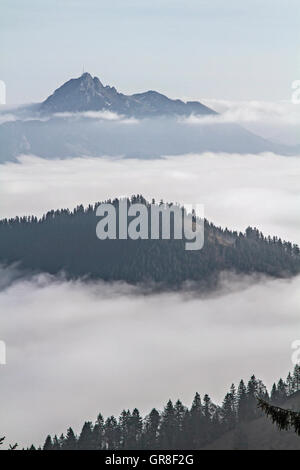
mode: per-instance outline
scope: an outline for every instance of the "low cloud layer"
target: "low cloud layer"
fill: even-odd
[[[205,216],[218,225],[244,231],[247,226],[256,226],[266,234],[276,235],[294,242],[300,243],[300,220],[299,216],[300,198],[300,157],[282,157],[274,154],[256,155],[221,154],[206,153],[199,155],[185,155],[150,161],[133,159],[99,158],[82,158],[49,161],[32,156],[21,157],[18,163],[8,163],[0,165],[0,218],[29,214],[41,215],[48,210],[67,207],[72,208],[80,203],[87,204],[123,195],[142,194],[147,198],[184,203],[199,203],[205,205]]]
[[[234,101],[210,99],[204,99],[203,103],[217,111],[220,114],[215,116],[197,117],[193,116],[186,120],[191,124],[195,124],[236,123],[261,136],[272,141],[288,145],[295,145],[300,144],[300,135],[299,131],[300,123],[300,104],[295,104],[291,101],[266,102],[262,101]]]
[[[56,113],[52,116],[59,118],[76,119],[83,119],[81,118],[109,121],[117,121],[124,124],[134,124],[138,123],[138,120],[133,118],[127,118],[123,115],[108,111],[87,111],[83,112],[72,112]]]
[[[196,100],[217,111],[219,115],[195,116],[191,116],[187,118],[178,118],[179,122],[192,125],[205,125],[221,123],[232,123],[239,124],[249,130],[260,136],[275,142],[291,146],[300,145],[300,135],[299,131],[300,123],[300,104],[294,104],[292,101],[292,89],[291,91],[291,101],[242,101],[224,100],[200,98]],[[5,122],[20,120],[24,121],[33,120],[48,121],[50,117],[39,115],[36,105],[20,106],[6,106],[1,106],[0,115],[0,125]],[[112,121],[125,124],[137,124],[139,121],[133,118],[128,118],[109,111],[87,111],[85,112],[74,112],[57,113],[52,116],[57,118],[68,119],[89,119],[103,121]],[[185,97],[184,100],[195,100],[195,98]]]
[[[134,124],[138,123],[138,120],[133,118],[128,118],[123,115],[108,111],[96,111],[74,112],[55,113],[50,116],[40,114],[35,105],[29,105],[28,107],[24,106],[16,107],[5,106],[0,109],[0,125],[6,122],[10,122],[19,120],[22,121],[28,121],[35,120],[44,122],[54,118],[69,119],[90,119],[102,121],[114,121],[126,124]]]
[[[6,435],[8,443],[17,441],[22,445],[41,442],[48,433],[62,433],[70,424],[77,432],[85,419],[94,420],[99,410],[106,415],[119,414],[122,409],[138,406],[143,414],[155,406],[161,409],[168,398],[180,398],[189,405],[195,392],[208,393],[219,403],[232,382],[236,382],[241,378],[248,379],[253,372],[269,385],[293,367],[291,360],[291,344],[299,335],[300,277],[287,281],[273,281],[261,279],[223,277],[223,292],[215,296],[198,298],[187,293],[142,295],[137,289],[124,284],[85,283],[59,280],[44,274],[31,278],[17,280],[0,291],[1,329],[0,339],[7,343],[7,366],[1,366],[0,435]],[[17,273],[1,268],[1,275],[10,278]]]

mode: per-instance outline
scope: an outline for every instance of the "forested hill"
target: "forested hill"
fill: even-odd
[[[159,411],[154,408],[144,419],[137,408],[132,411],[124,410],[118,418],[111,416],[104,419],[100,413],[95,422],[85,422],[79,435],[76,435],[72,428],[68,428],[65,435],[47,437],[42,450],[76,450],[159,449],[229,449],[233,450],[254,449],[287,449],[300,450],[300,438],[292,431],[279,431],[257,406],[257,397],[261,397],[277,406],[300,409],[300,366],[296,364],[293,374],[289,373],[286,380],[281,379],[274,385],[269,393],[264,384],[253,375],[246,384],[242,379],[237,386],[232,384],[221,405],[215,405],[207,393],[201,396],[197,392],[190,408],[186,407],[179,399],[175,402],[168,401],[163,411]]]
[[[198,251],[185,251],[185,240],[99,240],[96,235],[96,226],[99,219],[95,216],[98,203],[85,208],[81,205],[71,212],[67,209],[51,211],[39,219],[35,217],[18,217],[9,220],[5,219],[0,221],[0,262],[4,264],[19,262],[21,267],[36,271],[42,271],[54,274],[64,271],[70,277],[88,277],[93,279],[114,280],[122,280],[131,283],[145,282],[158,283],[168,287],[175,287],[186,281],[195,281],[206,287],[215,286],[219,273],[223,271],[230,271],[247,274],[260,273],[276,277],[285,277],[292,276],[300,272],[300,260],[299,247],[276,237],[265,237],[257,229],[247,228],[244,234],[221,229],[205,220],[205,243],[203,249]],[[141,196],[133,196],[128,204],[137,202],[148,204]],[[113,200],[114,205],[119,201]]]

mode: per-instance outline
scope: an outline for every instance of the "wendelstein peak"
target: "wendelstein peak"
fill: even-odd
[[[94,77],[86,71],[79,78],[71,79],[53,92],[40,106],[40,112],[47,114],[70,112],[99,111],[108,111],[132,117],[177,116],[188,116],[192,114],[201,115],[216,114],[215,111],[196,101],[191,101],[185,102],[179,99],[173,100],[164,95],[152,90],[131,95],[126,95],[119,92],[114,87],[108,86],[104,86],[98,77]]]

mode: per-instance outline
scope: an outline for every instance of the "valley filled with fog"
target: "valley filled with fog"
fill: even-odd
[[[60,434],[70,424],[77,432],[84,419],[94,420],[99,411],[106,415],[119,414],[123,408],[138,406],[142,412],[149,412],[154,406],[160,409],[168,398],[180,398],[190,405],[194,392],[207,393],[218,403],[231,383],[254,373],[269,385],[293,368],[291,343],[299,337],[299,276],[288,280],[273,280],[257,275],[240,277],[227,273],[221,274],[221,288],[213,294],[198,296],[187,291],[145,295],[139,288],[120,283],[87,282],[83,280],[71,281],[63,277],[20,272],[17,266],[1,266],[0,308],[2,317],[1,338],[7,345],[7,365],[2,368],[1,403],[1,423],[9,441],[18,441],[21,445],[39,444],[49,432]],[[0,179],[0,218],[34,214],[39,216],[51,209],[72,207],[108,198],[139,193],[148,199],[204,204],[206,217],[218,225],[244,231],[247,226],[256,226],[267,235],[275,235],[299,244],[300,159],[267,153],[259,155],[247,154],[206,153],[166,157],[153,160],[84,157],[64,160],[46,160],[34,155],[20,156],[18,161],[1,164]],[[34,402],[35,413],[27,405]]]

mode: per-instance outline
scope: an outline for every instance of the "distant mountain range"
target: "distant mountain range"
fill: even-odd
[[[192,114],[203,115],[216,114],[216,112],[200,103],[195,101],[184,102],[178,99],[173,100],[155,91],[149,91],[142,93],[130,95],[125,95],[119,92],[113,87],[103,85],[98,77],[93,77],[88,73],[84,73],[81,77],[69,80],[60,87],[40,105],[40,110],[44,113],[49,114],[67,112],[102,111],[108,111],[127,116],[141,118],[163,116],[188,116]]]
[[[218,113],[198,102],[190,101],[173,100],[155,91],[147,91],[143,93],[128,95],[121,94],[113,87],[103,85],[97,77],[93,77],[87,72],[78,78],[67,81],[43,102],[15,110],[15,121],[1,123],[0,128],[0,162],[14,160],[21,154],[32,154],[45,158],[65,158],[85,156],[104,156],[146,158],[158,158],[162,156],[204,152],[253,153],[271,152],[284,155],[298,155],[300,149],[274,143],[252,133],[237,124],[200,120],[207,117],[212,118]],[[192,115],[200,117],[197,124],[189,122]]]

